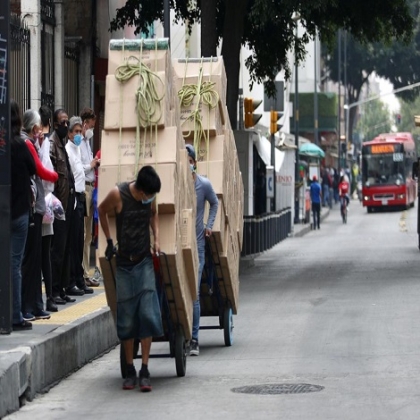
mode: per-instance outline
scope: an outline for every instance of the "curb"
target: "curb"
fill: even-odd
[[[0,366],[0,418],[15,411],[19,410],[21,399],[32,400],[36,394],[48,388],[66,376],[79,369],[87,363],[113,348],[119,343],[114,322],[109,307],[104,307],[69,324],[61,326],[48,334],[38,339],[31,340],[28,344],[3,353],[1,357]]]

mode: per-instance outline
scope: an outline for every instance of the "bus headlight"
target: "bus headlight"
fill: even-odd
[[[364,201],[367,201],[371,198],[369,196],[365,196],[363,197]]]
[[[398,194],[397,197],[397,199],[404,199],[405,198],[405,194]]]

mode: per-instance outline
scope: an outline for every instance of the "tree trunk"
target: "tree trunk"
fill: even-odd
[[[239,82],[240,64],[240,55],[241,45],[244,29],[244,24],[247,8],[247,0],[226,0],[225,19],[223,34],[223,40],[222,53],[226,69],[227,79],[227,106],[232,129],[237,129],[237,109]]]
[[[201,2],[201,56],[206,57],[217,56],[217,43],[216,24],[217,0],[205,0]]]

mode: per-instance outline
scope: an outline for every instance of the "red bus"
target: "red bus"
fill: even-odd
[[[416,161],[416,149],[414,140],[411,133],[389,133],[382,134],[370,141],[362,144],[362,186],[363,206],[367,208],[369,214],[376,208],[390,206],[400,206],[404,208],[413,207],[414,205],[417,193],[417,187],[416,182],[413,178],[412,167],[413,162]]]

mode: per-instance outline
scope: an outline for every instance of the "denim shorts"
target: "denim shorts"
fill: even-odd
[[[126,340],[135,338],[140,339],[150,337],[158,337],[163,335],[162,321],[160,307],[156,287],[155,274],[152,259],[151,257],[147,257],[138,264],[131,267],[125,267],[117,266],[116,275],[117,309],[117,333],[120,340]]]

